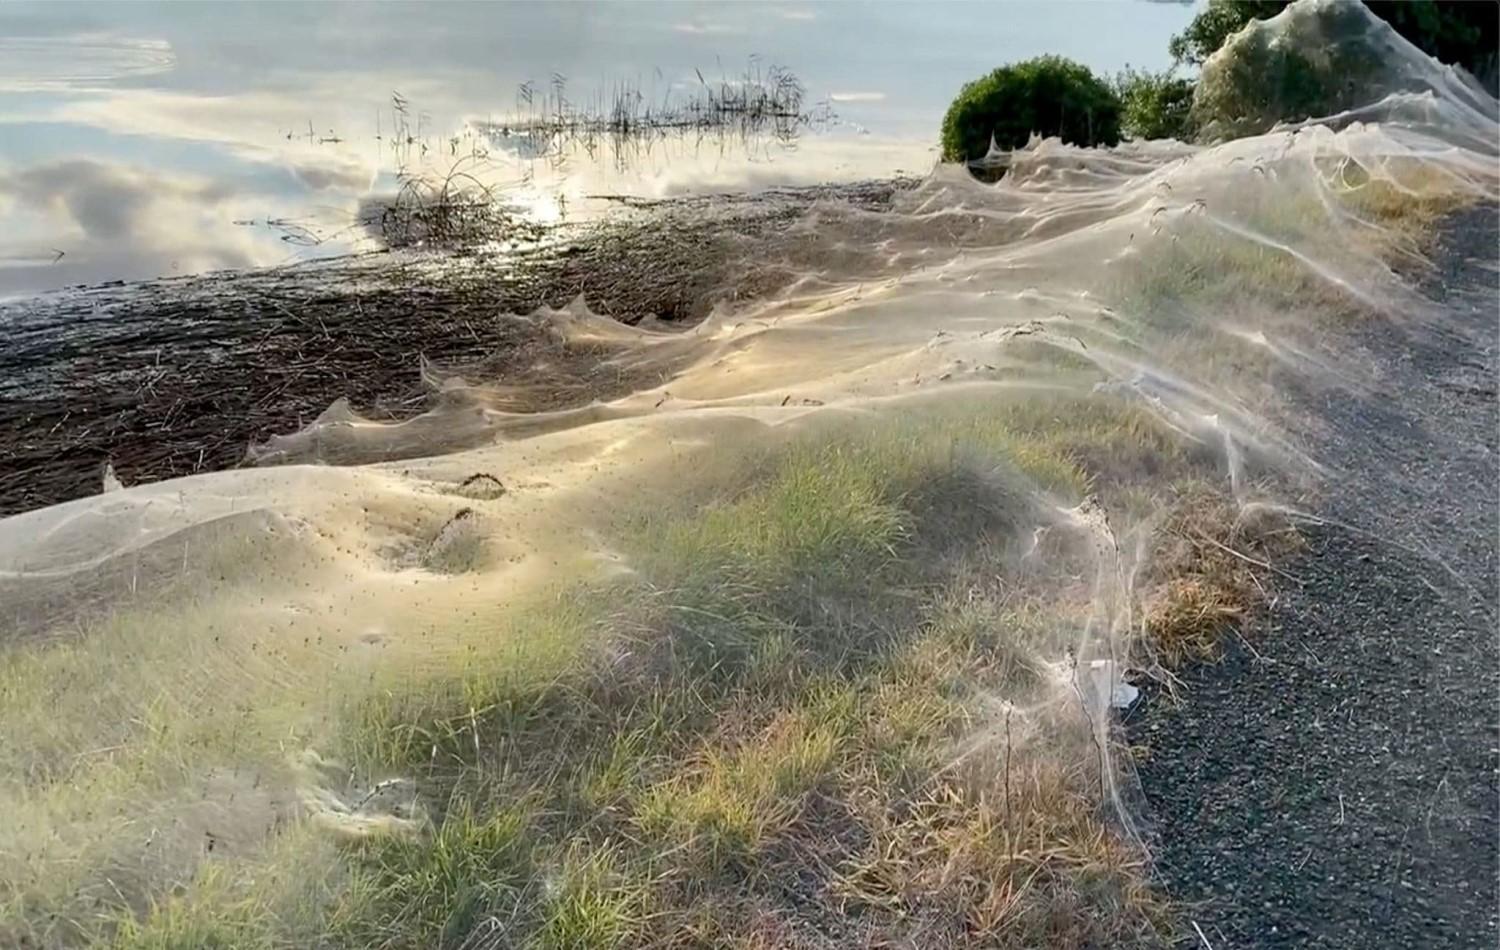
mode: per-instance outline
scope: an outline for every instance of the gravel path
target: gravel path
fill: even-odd
[[[1187,942],[1214,947],[1495,947],[1500,941],[1496,891],[1500,870],[1500,640],[1497,636],[1497,500],[1500,496],[1497,444],[1497,213],[1485,208],[1450,220],[1429,289],[1457,313],[1454,330],[1413,342],[1374,324],[1354,331],[1349,345],[1394,396],[1384,401],[1321,398],[1305,407],[1329,426],[1315,453],[1344,474],[1319,514],[1359,529],[1326,525],[1308,530],[1309,550],[1289,567],[1301,583],[1285,583],[1252,650],[1233,637],[1223,662],[1186,672],[1187,701],[1176,706],[1149,696],[1126,726],[1133,741],[1151,748],[1139,771],[1152,822],[1158,875],[1170,896],[1189,904]]]

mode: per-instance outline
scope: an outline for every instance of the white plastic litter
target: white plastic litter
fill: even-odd
[[[1088,675],[1093,696],[1101,698],[1108,697],[1108,705],[1115,709],[1127,709],[1135,703],[1139,696],[1139,689],[1117,676],[1117,666],[1113,660],[1101,659],[1089,662]]]

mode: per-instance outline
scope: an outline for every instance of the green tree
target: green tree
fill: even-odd
[[[1496,67],[1500,56],[1500,3],[1495,0],[1468,0],[1464,2],[1445,2],[1441,0],[1406,0],[1400,3],[1389,0],[1367,0],[1366,5],[1401,35],[1440,62],[1462,66],[1482,82],[1493,95],[1500,87],[1500,71]]]
[[[1190,79],[1174,76],[1171,71],[1156,73],[1134,70],[1128,67],[1117,76],[1115,83],[1117,95],[1121,103],[1121,128],[1126,136],[1139,140],[1173,138],[1184,141],[1191,139],[1194,128],[1190,113],[1194,92],[1194,83]]]
[[[1183,32],[1172,37],[1169,42],[1169,52],[1177,62],[1199,66],[1223,45],[1226,39],[1253,20],[1271,18],[1288,5],[1288,0],[1209,0],[1208,4],[1189,24]]]
[[[1081,64],[1056,56],[1044,56],[999,68],[978,80],[965,84],[948,109],[942,123],[941,144],[945,161],[976,159],[987,153],[992,138],[1000,148],[1016,148],[1025,145],[1032,133],[1059,137],[1067,143],[1088,146],[1117,144],[1120,137],[1120,103],[1113,90]]]

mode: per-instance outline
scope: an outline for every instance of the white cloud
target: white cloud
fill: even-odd
[[[244,157],[263,160],[278,157],[312,156],[337,151],[306,140],[304,130],[309,112],[318,116],[320,130],[332,121],[321,111],[319,97],[298,98],[277,92],[245,92],[230,96],[211,96],[163,90],[138,89],[103,92],[61,104],[45,119],[86,124],[113,132],[228,145]]]
[[[850,92],[837,92],[830,94],[829,99],[834,102],[847,103],[863,103],[884,101],[886,97],[885,92],[873,91],[852,91]]]
[[[249,90],[231,95],[211,95],[163,89],[99,89],[47,108],[32,108],[15,115],[0,114],[0,122],[63,122],[85,125],[117,134],[216,145],[241,160],[286,168],[315,189],[320,181],[354,182],[372,177],[382,144],[389,144],[391,115],[389,101],[381,96],[351,97],[349,89],[400,88],[423,114],[425,130],[458,128],[466,111],[462,102],[437,90],[432,82],[403,77],[378,79],[361,74],[329,74],[303,77],[296,89]],[[375,142],[377,112],[381,115],[386,143]],[[308,122],[313,123],[314,135],[308,136]]]
[[[817,12],[805,9],[783,9],[777,12],[781,18],[785,20],[799,22],[809,22],[817,19]]]
[[[868,180],[888,176],[898,171],[921,174],[934,164],[929,147],[922,141],[842,136],[806,136],[799,141],[795,157],[784,161],[759,159],[749,156],[734,159],[712,148],[693,155],[675,155],[653,174],[645,175],[629,188],[616,181],[582,186],[596,193],[607,190],[624,191],[655,197],[749,191],[778,186],[797,186]]]
[[[295,178],[312,190],[322,191],[331,189],[362,194],[371,189],[376,177],[376,171],[372,166],[337,156],[330,156],[327,160],[320,162],[304,160],[291,165],[291,171]]]
[[[127,78],[136,78],[170,72],[175,66],[175,57],[170,44],[163,40],[130,38],[106,35],[77,35],[57,37],[0,37],[0,91],[49,91],[94,87]]]
[[[672,29],[676,32],[691,35],[726,35],[741,32],[736,28],[724,23],[706,23],[702,21],[690,21],[673,24]]]
[[[143,279],[165,274],[262,265],[285,259],[288,250],[278,239],[233,225],[254,206],[224,183],[94,159],[69,159],[10,169],[0,176],[0,196],[34,220],[0,247],[0,294],[119,279]]]

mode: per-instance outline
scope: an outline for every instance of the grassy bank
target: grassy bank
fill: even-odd
[[[1168,533],[1229,539],[1222,498],[1204,487],[1216,464],[1130,404],[1098,398],[992,402],[801,434],[741,461],[738,480],[686,487],[676,508],[640,510],[621,520],[616,545],[628,570],[582,577],[505,611],[486,652],[417,675],[395,668],[345,689],[336,728],[305,773],[333,788],[359,790],[279,831],[255,858],[203,859],[185,884],[84,928],[128,947],[253,946],[829,946],[876,941],[1070,946],[1151,944],[1166,938],[1170,916],[1146,883],[1142,855],[1120,830],[1106,802],[1098,735],[1083,708],[1075,665],[1113,635],[1101,611],[1122,592],[1101,590],[1098,536],[1072,513],[1084,497],[1109,498],[1119,512],[1169,506],[1181,516]],[[1165,650],[1209,644],[1212,624],[1247,597],[1239,576],[1194,556],[1150,576]],[[1149,454],[1150,468],[1118,463]]]

